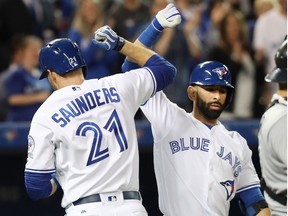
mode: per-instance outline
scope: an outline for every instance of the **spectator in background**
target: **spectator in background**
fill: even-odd
[[[172,40],[175,34],[175,29],[173,28],[165,28],[156,43],[154,44],[153,49],[158,53],[163,56],[166,56],[167,52],[168,53],[170,45],[173,43],[173,40]],[[164,9],[167,5],[168,0],[151,0],[151,3],[149,8],[150,10],[150,20],[145,27],[141,31],[145,29],[160,10]]]
[[[110,27],[117,32],[117,34],[122,36],[128,40],[133,41],[138,37],[138,34],[150,20],[149,8],[147,4],[146,4],[141,0],[124,0],[120,1],[114,1],[114,4],[110,8],[108,12],[108,17],[107,22]],[[119,54],[119,58],[117,62],[116,70],[117,72],[121,71],[121,65],[124,60],[124,56]]]
[[[54,0],[54,16],[55,21],[54,23],[58,38],[59,37],[66,37],[67,33],[71,26],[74,16],[76,8],[76,1],[79,1],[77,0]]]
[[[114,5],[109,7],[111,8],[110,9],[108,19],[108,25],[112,27],[117,33],[117,34],[121,35],[129,40],[134,40],[137,38],[139,30],[143,28],[143,26],[147,24],[146,23],[150,21],[149,9],[148,5],[144,4],[143,1],[139,0],[124,0],[120,2],[115,1]]]
[[[177,8],[179,9],[182,15],[183,32],[184,38],[186,42],[188,47],[189,67],[190,72],[197,64],[201,62],[203,45],[203,40],[205,37],[208,22],[206,17],[203,14],[206,5],[205,3],[193,0],[177,0],[176,3]]]
[[[25,34],[16,34],[11,40],[11,46],[10,44],[12,54],[10,62],[9,67],[4,70],[0,73],[0,121],[4,121],[6,120],[6,116],[8,112],[8,103],[6,94],[6,90],[4,84],[7,77],[8,76],[12,73],[17,70],[23,58],[23,50]]]
[[[55,22],[54,5],[55,1],[47,0],[22,0],[25,4],[32,18],[33,22],[33,34],[37,36],[42,39],[43,39],[44,43],[45,43],[53,38],[55,38],[57,33],[55,27]]]
[[[275,66],[274,59],[274,55],[282,42],[284,37],[287,33],[287,0],[278,0],[279,6],[269,10],[267,12],[263,13],[257,18],[253,34],[253,48],[255,51],[254,59],[259,69],[262,65],[263,71],[257,71],[257,73],[262,73],[261,81],[262,81],[265,75],[272,70]],[[262,82],[263,86],[261,90],[263,92],[260,98],[260,102],[263,106],[267,107],[270,102],[273,92],[274,94],[278,86],[274,83]]]
[[[255,93],[255,88],[256,88],[254,79],[255,75],[255,66],[254,66],[251,48],[249,47],[247,35],[247,28],[243,14],[240,11],[230,10],[221,21],[219,25],[220,38],[217,44],[209,52],[207,60],[219,61],[223,63],[231,70],[232,80],[232,84],[235,88],[233,103],[229,109],[225,112],[223,112],[222,118],[238,118],[240,119],[253,117],[253,109]]]
[[[245,19],[246,20],[253,12],[253,4],[251,0],[226,0],[229,4],[231,8],[231,9],[236,10],[238,10],[242,12]]]
[[[94,33],[97,29],[105,24],[105,16],[103,11],[102,4],[101,0],[80,0],[76,6],[75,16],[72,23],[71,27],[68,31],[67,36],[78,44],[80,49],[82,53],[88,68],[86,76],[86,79],[97,78],[106,77],[104,76],[112,75],[111,72],[114,73],[116,72],[117,62],[118,58],[120,58],[118,52],[110,52],[106,50],[96,47],[96,46],[91,39]]]
[[[276,0],[255,0],[254,3],[254,16],[257,18],[264,13],[276,6],[275,1]]]
[[[176,103],[181,107],[186,110],[190,109],[191,103],[187,97],[183,97],[186,93],[187,79],[188,81],[191,69],[201,61],[202,55],[201,51],[203,34],[205,34],[205,20],[203,20],[203,3],[196,3],[190,0],[178,0],[174,3],[181,14],[182,22],[174,28],[169,29],[165,29],[157,42],[154,46],[154,49],[159,51],[166,48],[164,56],[177,67],[179,72],[175,79],[176,80],[164,90],[170,100]],[[162,1],[166,3],[161,6],[162,8],[154,9],[154,14],[150,13],[153,18],[159,10],[164,8],[167,4],[168,1]],[[154,4],[152,0],[152,9]]]
[[[40,106],[46,99],[50,94],[52,90],[47,80],[43,81],[39,81],[40,73],[38,67],[38,55],[42,45],[42,40],[35,36],[31,35],[27,35],[23,40],[22,49],[22,59],[20,64],[18,68],[7,76],[4,83],[5,89],[7,96],[7,100],[9,107],[9,112],[8,110],[6,121],[31,121],[33,116],[36,111]]]
[[[206,11],[205,10],[206,15],[209,19],[209,26],[208,31],[205,38],[205,50],[204,54],[208,52],[208,50],[215,46],[216,45],[220,37],[219,26],[224,17],[230,9],[230,5],[225,1],[219,0],[210,0],[208,4]],[[205,54],[204,59],[208,58]]]
[[[272,216],[287,216],[287,35],[285,40],[276,52],[275,59],[276,67],[265,77],[265,81],[277,83],[278,87],[277,93],[273,95],[270,105],[262,117],[258,135],[259,141],[259,153],[262,176],[262,180],[261,180],[265,198],[272,212]]]
[[[253,41],[255,24],[258,17],[262,14],[273,8],[276,5],[277,1],[275,0],[255,0],[253,4],[253,12],[248,20],[247,18],[246,20],[248,27],[249,38],[249,42],[252,46]],[[256,78],[258,82],[258,80],[262,82],[263,82],[264,78],[264,76],[263,75],[260,79]],[[264,70],[262,69],[256,69],[257,71],[260,70]]]
[[[13,36],[20,33],[24,33],[29,34],[33,33],[33,21],[26,7],[22,0],[0,0],[0,57],[0,71],[2,71],[8,67],[11,60],[11,56],[12,52],[10,49],[11,40]]]

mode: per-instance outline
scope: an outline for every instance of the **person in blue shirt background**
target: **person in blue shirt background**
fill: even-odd
[[[116,66],[118,62],[119,54],[116,52],[109,52],[105,50],[98,48],[92,41],[91,35],[100,27],[105,24],[105,18],[103,8],[101,1],[88,0],[84,0],[79,2],[76,8],[75,15],[70,28],[68,29],[67,36],[78,44],[84,59],[87,65],[87,70],[86,79],[99,78],[111,75],[116,72]]]
[[[42,40],[36,36],[30,35],[26,35],[23,41],[23,57],[17,69],[10,73],[5,79],[4,84],[9,109],[6,117],[6,121],[31,121],[33,116],[36,111],[51,93],[52,89],[50,85],[47,80],[39,81],[40,73],[38,67],[38,54],[41,48],[42,44]]]

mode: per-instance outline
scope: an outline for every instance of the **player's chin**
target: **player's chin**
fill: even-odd
[[[223,107],[221,105],[217,104],[215,105],[210,105],[209,108],[211,111],[217,111],[215,112],[219,111],[222,111],[223,109]]]

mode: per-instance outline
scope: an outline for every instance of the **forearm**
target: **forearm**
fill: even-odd
[[[57,190],[58,186],[58,184],[57,184],[55,179],[53,177],[50,181],[52,188],[51,192],[49,196],[53,195]]]
[[[124,45],[120,51],[123,55],[127,56],[129,60],[136,63],[141,67],[143,67],[148,60],[154,55],[156,54],[155,52],[143,46],[143,44],[138,40],[135,41],[135,43],[131,43],[131,42],[126,40]]]
[[[25,94],[18,94],[12,95],[8,97],[8,104],[14,106],[23,106],[32,104],[40,102],[42,102],[48,97],[50,93],[48,92],[39,92],[41,93]]]
[[[270,216],[271,214],[271,212],[269,208],[264,208],[266,209],[262,209],[257,215],[258,216]]]
[[[169,49],[168,43],[169,45],[172,41],[173,37],[175,33],[175,29],[170,28],[172,29],[166,28],[168,29],[164,29],[164,30],[161,37],[159,39],[155,44],[154,47],[154,49],[159,55],[164,56],[166,55]]]

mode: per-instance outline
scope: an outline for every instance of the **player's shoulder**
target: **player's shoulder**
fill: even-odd
[[[287,119],[287,105],[283,104],[277,103],[265,111],[261,118],[261,125],[265,123],[266,124],[272,125],[279,121],[281,121],[281,119]]]
[[[245,143],[247,143],[246,139],[237,131],[232,129],[230,129],[225,125],[220,122],[217,123],[222,127],[220,127],[222,131],[234,140],[238,142]]]
[[[55,103],[51,102],[51,95],[53,95],[53,92],[40,106],[35,113],[33,117],[33,120],[39,119],[37,120],[44,121],[47,117],[47,112],[48,114],[50,110],[54,107],[55,107]]]

